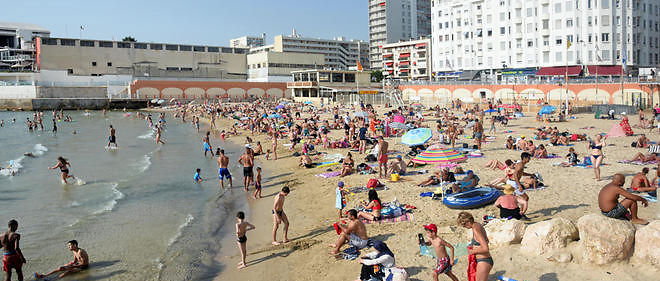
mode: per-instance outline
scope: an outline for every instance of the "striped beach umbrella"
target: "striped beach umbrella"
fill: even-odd
[[[464,162],[467,158],[465,155],[453,149],[438,145],[433,145],[435,146],[430,146],[427,150],[419,154],[412,159],[413,162],[420,164],[432,164],[452,162]]]

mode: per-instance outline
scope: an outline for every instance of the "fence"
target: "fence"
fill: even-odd
[[[338,94],[335,99],[335,102],[346,105],[355,104],[359,104],[361,101],[365,104],[382,105],[386,103],[393,104],[393,102],[389,95],[384,93],[380,93],[378,94]]]

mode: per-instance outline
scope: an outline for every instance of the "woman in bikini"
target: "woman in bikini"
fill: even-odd
[[[470,246],[468,246],[468,255],[475,255],[476,259],[476,281],[484,281],[488,280],[488,275],[494,264],[493,260],[489,251],[489,247],[488,245],[489,241],[485,230],[481,224],[475,222],[473,216],[467,212],[460,212],[457,220],[459,225],[472,230],[473,234],[473,238]]]
[[[379,198],[377,193],[374,189],[370,189],[368,194],[369,202],[368,204],[361,204],[366,210],[371,210],[371,212],[366,212],[362,211],[358,213],[358,218],[364,218],[371,221],[380,221],[382,218],[381,212],[382,208],[381,200]]]
[[[512,179],[512,177],[514,173],[514,164],[515,164],[512,160],[508,159],[505,162],[505,168],[503,169],[505,173],[505,177],[499,178],[489,183],[487,186],[495,188],[503,188],[498,186],[500,183],[504,183],[508,180]]]
[[[340,176],[341,177],[343,177],[349,175],[353,173],[354,164],[354,160],[352,158],[352,154],[349,152],[347,155],[347,157],[343,159],[342,170]]]
[[[56,159],[58,159],[58,163],[54,166],[53,167],[49,167],[49,169],[55,169],[59,168],[61,172],[61,177],[62,181],[64,184],[68,184],[67,179],[68,178],[75,178],[74,176],[69,174],[70,173],[69,168],[71,166],[69,162],[64,158],[60,156]]]
[[[589,149],[591,149],[591,161],[594,169],[595,175],[595,179],[600,182],[600,166],[602,163],[604,156],[602,150],[603,147],[606,146],[605,141],[606,137],[602,137],[601,135],[596,135],[594,140],[589,143]]]

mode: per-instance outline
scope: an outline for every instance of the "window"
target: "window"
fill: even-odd
[[[355,82],[355,74],[351,73],[346,73],[344,77],[346,83],[351,83]]]
[[[544,36],[543,39],[543,46],[549,46],[549,38],[548,36]]]
[[[566,22],[566,27],[568,28],[573,27],[573,19],[567,19]]]
[[[155,50],[161,50],[163,49],[163,45],[161,44],[150,44],[150,49]]]
[[[592,16],[588,16],[588,21],[587,19],[588,23],[588,26],[592,26],[593,19],[592,21]]]
[[[107,67],[112,67],[112,62],[107,62]]]
[[[602,0],[601,4],[601,8],[604,9],[609,9],[609,5],[611,1],[612,0]]]
[[[178,51],[179,47],[178,45],[166,45],[166,50],[174,51]]]
[[[545,29],[549,29],[549,20],[545,19],[542,22],[542,29],[547,30]]]
[[[566,1],[565,7],[565,11],[568,12],[572,11],[572,2],[570,1]]]
[[[527,47],[533,47],[533,41],[532,40],[528,40],[527,43]]]
[[[500,27],[500,34],[503,35],[506,33],[506,28],[504,27]]]
[[[219,51],[219,47],[209,47],[207,48],[208,52],[214,52],[218,53]]]
[[[504,21],[506,20],[506,16],[504,12],[501,12],[500,15],[500,21]]]
[[[554,7],[554,12],[557,13],[561,13],[561,3],[556,3]]]
[[[562,60],[562,52],[556,52],[555,55],[556,56],[555,59],[556,62],[561,62]]]
[[[527,8],[526,12],[527,11],[526,15],[527,13],[527,17],[532,17],[533,15],[533,8]]]
[[[592,1],[594,0],[587,0],[587,8],[590,9],[592,8]]]
[[[563,40],[561,39],[563,38],[556,38],[556,45],[562,45]]]
[[[610,51],[608,50],[602,50],[601,56],[602,60],[610,60]]]
[[[562,21],[561,19],[557,19],[556,21],[555,19],[555,29],[559,29],[558,30],[562,29]]]
[[[42,44],[45,45],[57,45],[57,39],[53,38],[42,38]]]
[[[97,62],[96,61],[92,61],[91,64],[93,66],[97,66]]]
[[[134,43],[134,48],[137,49],[147,49],[147,44],[145,43]]]
[[[73,69],[67,69],[67,74],[73,74],[73,72],[74,74]]]
[[[203,46],[194,46],[193,49],[195,52],[205,52],[205,49],[207,49]]]
[[[114,44],[114,42],[108,41],[99,41],[99,47],[109,48],[113,48]]]
[[[588,34],[588,42],[591,43],[592,41],[592,34]]]
[[[492,33],[492,29],[488,29],[487,34],[487,36],[490,36],[488,37],[492,36],[493,32]]]
[[[117,47],[120,48],[131,48],[131,43],[125,42],[117,42]]]
[[[609,33],[602,33],[601,36],[601,42],[609,42]]]
[[[550,53],[548,52],[544,52],[543,55],[543,62],[545,63],[549,63],[549,57]]]
[[[506,48],[506,43],[505,41],[501,41],[500,44],[500,50],[504,51]]]
[[[221,50],[222,53],[233,53],[232,48],[229,48],[223,47]]]
[[[515,10],[516,18],[520,18],[522,15],[522,9],[517,9]]]
[[[573,35],[567,35],[567,41],[572,43],[576,42],[573,40]]]
[[[616,18],[616,25],[621,25],[621,18],[622,17],[618,16]]]
[[[601,18],[601,25],[604,26],[609,26],[610,22],[610,16],[608,15],[603,15]]]
[[[60,39],[60,45],[63,46],[75,46],[75,40],[73,39]]]
[[[343,82],[343,74],[341,73],[332,73],[331,78],[332,76],[332,82],[339,82],[339,83]]]
[[[94,41],[86,40],[81,40],[80,42],[80,46],[85,47],[93,47],[95,46]]]
[[[179,48],[180,51],[192,51],[192,47],[188,45],[180,45]]]

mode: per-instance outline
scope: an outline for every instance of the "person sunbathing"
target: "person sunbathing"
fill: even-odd
[[[505,145],[506,149],[511,149],[511,150],[515,149],[515,140],[511,137],[513,136],[509,135],[506,140],[506,141]]]
[[[657,153],[651,153],[647,155],[642,154],[644,153],[638,152],[635,157],[631,160],[629,160],[633,162],[637,161],[645,163],[648,162],[656,161],[658,160],[658,156]]]
[[[343,159],[342,167],[342,171],[341,172],[340,177],[343,177],[349,175],[353,173],[354,165],[355,164],[351,154],[350,151],[347,155],[347,157]]]
[[[538,147],[534,152],[534,157],[537,158],[548,158],[548,155],[547,150],[546,150],[544,145],[542,144],[538,146]]]
[[[453,194],[463,192],[477,187],[479,180],[479,179],[474,173],[471,169],[467,171],[467,176],[462,180],[456,183],[452,186],[452,190]]]
[[[536,146],[534,145],[533,141],[529,140],[528,142],[527,140],[527,145],[522,150],[525,152],[527,152],[533,155],[534,154],[536,150]]]
[[[644,167],[641,172],[637,173],[633,178],[631,182],[631,187],[633,191],[640,192],[649,192],[651,193],[656,191],[657,190],[657,186],[652,186],[649,181],[647,177],[648,171],[649,173],[649,169],[648,167]]]
[[[299,166],[303,166],[306,168],[310,168],[314,167],[312,160],[307,153],[304,153],[300,158],[300,162]]]
[[[499,189],[498,185],[501,183],[505,183],[508,179],[510,179],[513,174],[514,168],[514,163],[512,160],[508,159],[505,162],[506,167],[505,165],[504,173],[504,177],[496,179],[490,182],[487,186]]]
[[[451,173],[448,168],[444,168],[439,172],[437,171],[433,173],[435,174],[430,176],[430,177],[418,184],[418,186],[422,187],[439,184],[443,182],[447,182],[449,183],[456,182],[455,175],[452,171]]]
[[[503,170],[508,166],[504,163],[503,163],[498,160],[492,160],[488,162],[484,167],[494,170],[499,169],[499,170]],[[504,162],[511,161],[509,160],[508,160]]]
[[[646,134],[642,134],[639,138],[636,143],[636,147],[639,148],[646,148],[648,147],[650,143],[649,139],[644,135]]]
[[[565,167],[569,167],[576,166],[580,160],[578,159],[578,155],[575,151],[574,148],[569,148],[569,152],[566,156],[567,162],[562,162],[560,165],[560,166]]]

